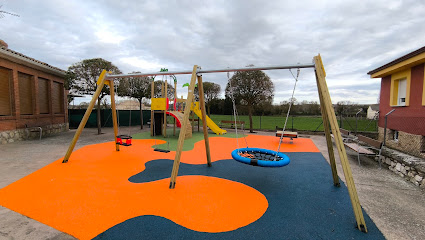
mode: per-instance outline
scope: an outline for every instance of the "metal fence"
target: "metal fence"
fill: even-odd
[[[128,125],[135,126],[140,125],[141,122],[140,117],[140,110],[119,110],[117,115],[118,125],[121,126],[130,126]],[[69,127],[72,128],[77,128],[79,125],[87,109],[68,109]],[[101,127],[113,127],[112,118],[112,109],[101,109]],[[85,127],[92,128],[97,127],[97,109],[93,109],[90,115]],[[145,125],[150,119],[150,110],[143,110],[143,121]]]
[[[289,131],[299,131],[320,132],[324,132],[322,117],[320,116],[297,116],[293,115],[288,118],[286,129]],[[354,116],[337,116],[338,122],[341,127],[353,132],[370,132],[377,133],[378,129],[377,124],[377,120],[371,120],[361,116],[356,117]],[[266,130],[272,131],[277,129],[275,128],[283,128],[286,117],[280,116],[252,116],[253,126],[254,130]],[[219,124],[222,121],[234,121],[233,115],[211,115],[212,120]],[[238,120],[245,122],[245,128],[249,130],[249,117],[244,115],[239,117]]]

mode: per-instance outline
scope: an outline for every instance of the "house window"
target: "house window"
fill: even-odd
[[[397,142],[398,142],[399,138],[399,131],[395,130],[393,132],[393,140]]]
[[[406,104],[406,94],[407,80],[405,79],[401,79],[397,81],[398,83],[397,103],[398,106],[405,106]]]
[[[425,153],[425,136],[422,136],[421,143],[421,150],[420,148],[421,153]]]
[[[0,67],[0,116],[8,116],[12,115],[12,94],[11,96],[12,90],[11,91],[12,84],[12,70]]]
[[[399,136],[399,131],[397,130],[389,129],[388,136],[388,138],[386,139],[392,140],[396,142],[398,142]]]
[[[20,114],[25,115],[32,115],[33,113],[33,85],[32,76],[27,74],[22,73],[18,73],[19,98],[20,102]]]
[[[391,84],[390,101],[390,105],[393,106],[409,106],[410,87],[411,69],[409,69],[392,75],[391,78]]]
[[[53,81],[52,96],[52,101],[53,109],[53,113],[64,113],[64,87],[62,83],[54,82]]]
[[[38,87],[39,89],[38,94],[39,106],[40,114],[48,114],[49,112],[49,86],[50,82],[48,79],[38,78]]]

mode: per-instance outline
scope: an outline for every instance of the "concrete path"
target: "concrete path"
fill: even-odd
[[[361,204],[366,211],[387,239],[422,239],[425,235],[425,191],[400,177],[387,169],[379,169],[377,163],[366,157],[362,158],[362,166],[358,165],[356,155],[352,152],[348,151],[353,174]],[[75,129],[70,131],[40,140],[23,141],[4,145],[0,145],[0,189],[64,156],[71,140],[75,133]],[[0,239],[74,239],[73,237],[6,208],[0,207]],[[97,135],[97,129],[85,129],[82,134],[75,150],[85,145],[113,141],[113,132],[111,128],[106,128],[101,135]],[[326,143],[324,136],[310,136],[323,155],[328,159]],[[133,134],[140,131],[139,127],[121,128],[121,134]],[[336,156],[339,177],[344,181],[344,177],[337,153]],[[257,133],[260,134],[271,135],[271,133]],[[329,168],[329,177],[331,178],[331,172]]]
[[[357,154],[351,150],[347,149],[348,156],[360,202],[362,206],[387,239],[425,239],[425,191],[412,183],[405,180],[385,167],[385,163],[380,170],[378,163],[371,159],[365,156],[361,156],[361,166],[359,166],[357,159]],[[324,136],[311,136],[311,138],[329,163],[329,157],[327,149],[326,141]],[[338,153],[335,153],[339,177],[345,182],[344,176]]]

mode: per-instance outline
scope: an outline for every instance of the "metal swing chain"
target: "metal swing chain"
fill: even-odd
[[[116,110],[117,117],[118,125],[117,123],[118,127],[117,125],[118,129],[118,134],[120,131],[120,122],[119,117],[120,119],[119,115],[119,111],[117,107]],[[115,94],[118,99],[118,96],[117,83],[115,86]]]
[[[227,72],[228,82],[229,80],[230,92],[232,101],[233,111],[235,121],[234,125],[235,127],[236,137],[237,145],[238,155],[239,153],[239,145],[238,136],[237,123],[237,119],[239,119],[237,110],[233,93],[233,88],[230,79],[230,74],[231,73]],[[249,147],[247,142],[245,132],[244,133],[244,128],[242,128],[244,138],[247,149]]]
[[[291,100],[286,117],[284,125],[280,139],[277,152],[276,152],[274,160],[275,161],[280,150],[281,145],[283,138],[284,132],[286,128],[287,123],[289,116],[292,105],[294,101],[294,95],[300,72],[300,70],[298,67],[297,72],[297,76],[295,77],[290,68],[289,70],[290,72],[293,77],[294,77],[295,81],[292,93]]]

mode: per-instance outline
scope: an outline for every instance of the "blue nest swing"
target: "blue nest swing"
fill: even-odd
[[[287,165],[291,162],[288,156],[280,152],[280,148],[282,141],[283,134],[282,134],[277,151],[267,149],[257,148],[240,148],[233,150],[231,154],[233,159],[242,163],[251,165],[255,166],[268,167],[282,167]],[[232,101],[233,110],[235,122],[236,141],[238,141],[237,138],[238,134],[236,121],[238,117],[235,100],[233,96],[233,91],[232,82],[230,78],[229,71],[227,75],[230,88],[230,93]],[[289,70],[294,78],[295,82],[292,93],[291,101],[288,109],[282,133],[283,131],[284,133],[286,126],[287,122],[293,102],[296,87],[300,71],[298,67],[296,77],[289,68]],[[245,141],[247,147],[248,145],[245,136],[244,137]],[[243,126],[242,129],[243,132]]]
[[[239,149],[235,149],[231,154],[233,159],[242,163],[243,163],[255,166],[268,167],[282,167],[287,165],[291,162],[288,156],[282,153],[266,149],[256,148],[241,148]]]

